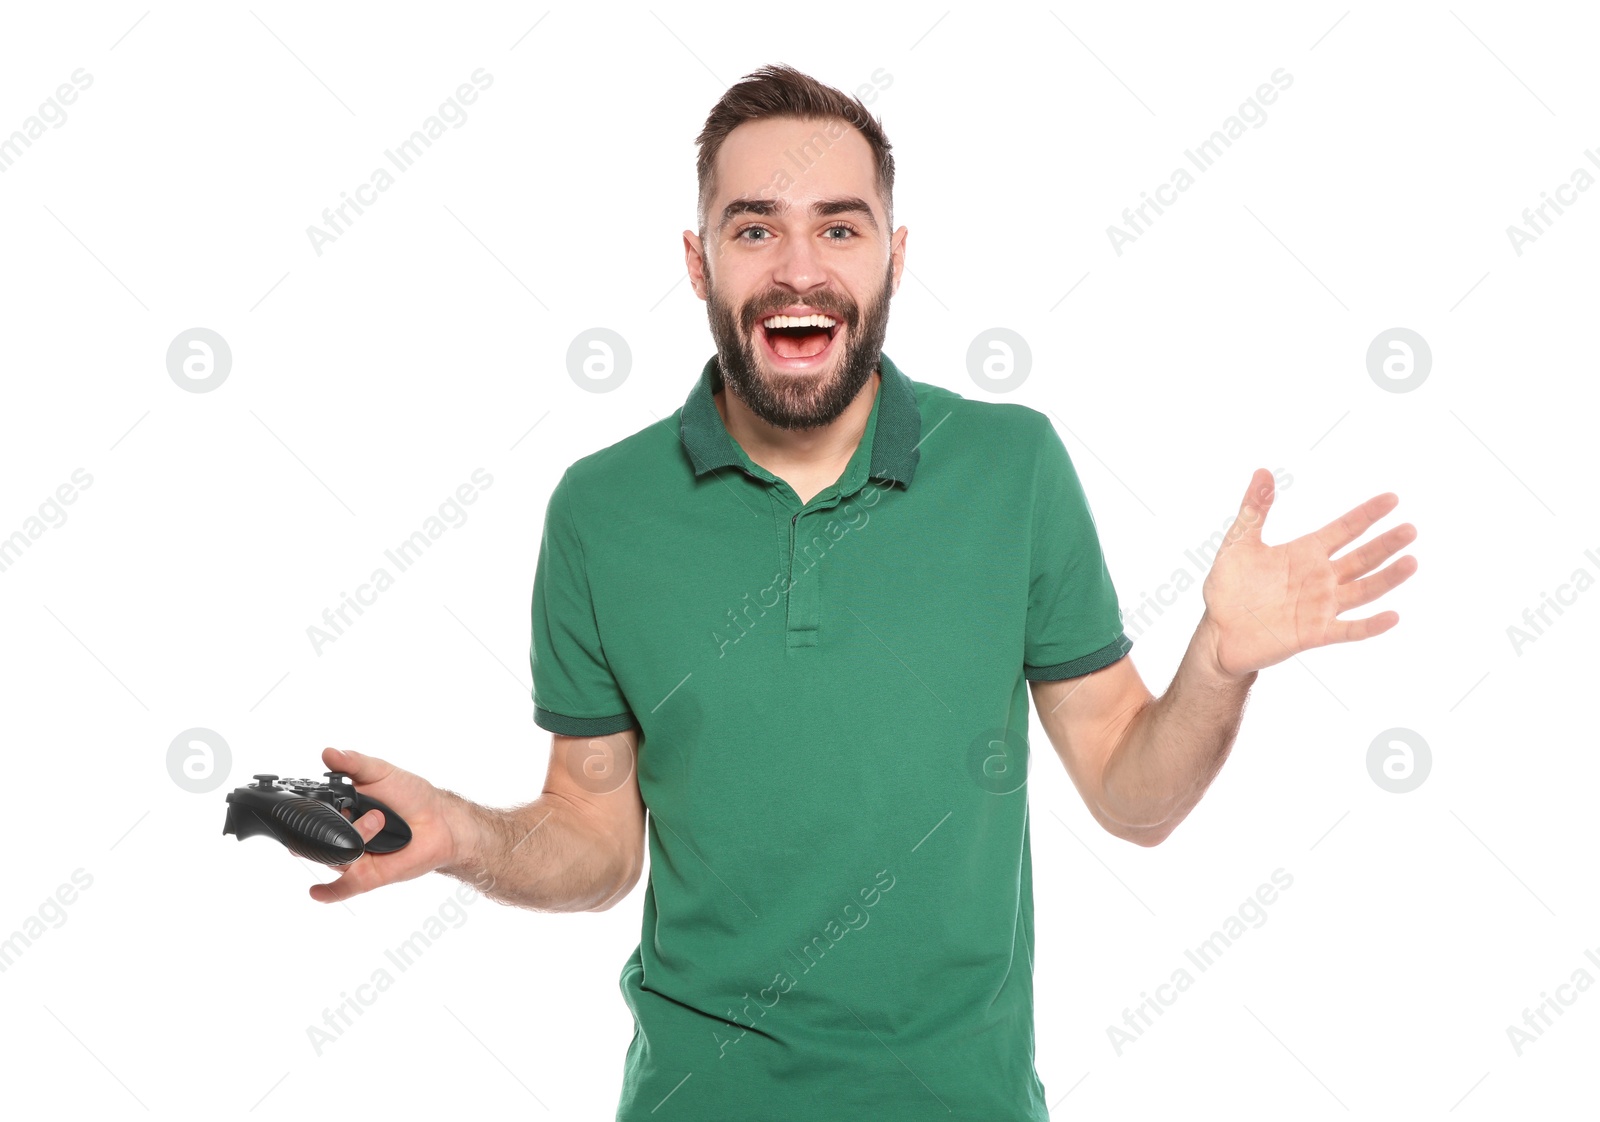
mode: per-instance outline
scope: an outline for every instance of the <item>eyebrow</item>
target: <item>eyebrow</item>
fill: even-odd
[[[791,208],[788,200],[742,197],[731,201],[724,209],[716,231],[720,232],[735,217],[742,214],[751,214],[768,217],[783,214]],[[809,209],[812,217],[830,217],[846,214],[858,215],[877,232],[878,225],[870,207],[864,200],[854,196],[845,196],[813,202]]]

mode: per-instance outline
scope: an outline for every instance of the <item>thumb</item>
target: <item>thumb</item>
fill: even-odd
[[[1267,469],[1256,469],[1248,486],[1235,522],[1228,535],[1228,543],[1244,539],[1259,543],[1262,539],[1262,528],[1275,496],[1275,480]]]
[[[323,761],[329,770],[344,772],[358,785],[372,784],[385,778],[393,769],[392,765],[383,760],[353,751],[326,747],[322,754]]]

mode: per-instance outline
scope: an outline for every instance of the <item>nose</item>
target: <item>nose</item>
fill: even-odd
[[[809,236],[803,236],[785,238],[774,263],[772,278],[775,284],[803,295],[825,284],[827,279],[819,248]]]

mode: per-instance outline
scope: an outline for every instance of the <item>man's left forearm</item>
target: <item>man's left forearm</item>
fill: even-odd
[[[1256,671],[1242,677],[1224,673],[1216,663],[1214,623],[1209,615],[1204,615],[1167,691],[1135,714],[1107,763],[1103,777],[1101,803],[1105,814],[1116,821],[1159,830],[1158,842],[1173,830],[1197,803],[1227,757],[1239,727],[1248,692],[1257,675]]]

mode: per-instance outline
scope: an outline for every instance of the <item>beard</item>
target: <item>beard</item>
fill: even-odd
[[[892,265],[885,270],[883,286],[864,310],[846,295],[824,290],[799,299],[776,288],[748,301],[738,312],[717,298],[709,268],[706,274],[708,314],[723,382],[758,418],[775,427],[789,430],[817,428],[831,423],[852,403],[878,366],[886,330],[892,286]],[[836,319],[846,336],[843,352],[833,360],[833,369],[809,374],[774,373],[764,368],[755,335],[761,321],[782,308],[800,302]]]

